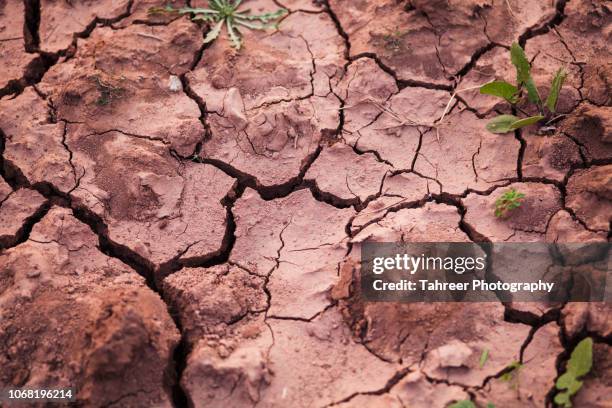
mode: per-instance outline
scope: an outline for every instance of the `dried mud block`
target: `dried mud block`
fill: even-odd
[[[556,213],[550,220],[546,234],[546,242],[565,243],[578,243],[601,242],[606,242],[606,234],[603,232],[595,232],[587,230],[580,222],[575,220],[567,211],[563,210]]]
[[[606,165],[602,166],[594,166],[590,168],[576,171],[569,180],[567,186],[567,190],[566,205],[573,210],[578,218],[585,223],[589,229],[600,231],[609,231],[612,211],[612,165]]]
[[[130,15],[112,24],[113,27],[124,28],[132,24],[165,25],[178,18],[187,18],[184,16],[179,16],[173,13],[151,13],[149,10],[156,7],[163,8],[167,6],[170,6],[176,9],[187,7],[187,0],[133,0],[130,10]],[[195,5],[192,7],[199,7]]]
[[[443,192],[454,194],[462,194],[469,189],[482,191],[499,184],[510,178],[516,177],[516,166],[520,143],[511,135],[497,135],[489,133],[485,127],[485,121],[477,118],[474,114],[468,111],[464,111],[445,117],[445,122],[439,130],[439,141],[435,130],[424,134],[422,142],[415,165],[414,170],[425,176],[436,180],[441,183]]]
[[[275,375],[268,387],[264,389],[260,402],[261,406],[279,407],[284,406],[301,407],[324,406],[344,399],[358,392],[370,392],[382,389],[399,369],[398,365],[384,362],[367,351],[365,347],[355,341],[336,310],[332,308],[310,322],[271,319],[267,320],[274,335],[274,343],[269,353],[270,365]]]
[[[337,143],[324,149],[305,175],[305,180],[314,182],[319,190],[324,194],[332,194],[332,201],[335,197],[348,202],[363,202],[373,197],[381,191],[383,182],[391,167],[377,160],[373,154],[366,153],[361,155],[356,154],[352,148],[342,143]]]
[[[384,106],[390,97],[399,92],[395,81],[393,77],[381,69],[373,58],[359,58],[348,65],[346,73],[334,88],[335,93],[344,101],[343,111],[345,116],[343,130],[350,135],[375,121],[382,113],[379,106]]]
[[[178,257],[185,261],[205,259],[219,252],[224,244],[227,213],[221,201],[232,187],[234,180],[221,171],[210,165],[190,163],[182,164],[172,157],[164,144],[126,135],[118,132],[110,132],[98,135],[82,134],[78,126],[68,128],[67,142],[74,154],[73,159],[76,167],[86,170],[73,194],[76,203],[89,209],[101,217],[108,229],[110,239],[133,250],[157,267]]]
[[[250,30],[244,31],[244,42],[250,45],[237,54],[227,41],[215,41],[207,51],[207,56],[194,71],[187,76],[190,86],[197,95],[205,101],[212,133],[211,138],[204,143],[203,154],[205,158],[224,162],[247,174],[254,176],[260,185],[273,186],[285,183],[295,178],[321,142],[334,137],[338,126],[340,101],[330,90],[330,78],[340,75],[344,46],[331,19],[325,14],[296,13],[282,20],[278,31],[271,33]]]
[[[48,52],[57,52],[68,48],[77,34],[89,32],[99,22],[111,22],[129,13],[129,6],[131,2],[127,0],[80,0],[68,2],[57,0],[40,0],[40,23],[39,32],[41,49]]]
[[[607,408],[610,404],[609,392],[612,385],[612,347],[603,343],[595,343],[593,347],[593,366],[591,372],[583,378],[584,384],[580,390],[573,399],[574,406],[579,407]]]
[[[43,215],[48,207],[47,200],[37,192],[33,190],[23,188],[16,191],[6,197],[0,204],[0,248],[5,248],[16,244],[23,236],[27,229],[27,224]]]
[[[402,362],[409,365],[419,362],[428,342],[435,338],[429,335],[435,329],[441,327],[448,329],[456,325],[463,319],[462,314],[473,313],[471,304],[424,304],[418,303],[406,304],[386,302],[367,302],[361,298],[359,279],[359,270],[357,266],[361,258],[361,245],[365,242],[469,242],[469,238],[459,229],[460,216],[455,207],[428,202],[423,208],[405,209],[387,214],[385,218],[364,228],[352,240],[352,249],[347,261],[340,269],[339,282],[333,292],[340,301],[343,313],[355,335],[359,336],[371,351],[387,360]],[[470,318],[469,321],[480,321],[480,318]]]
[[[487,1],[470,0],[464,3],[473,5],[476,11],[486,22],[486,32],[487,36],[491,41],[509,46],[512,42],[516,41],[518,37],[532,28],[544,26],[555,17],[556,11],[556,4],[553,2],[534,2],[529,0]]]
[[[563,309],[561,313],[561,319],[565,334],[569,338],[573,338],[577,335],[584,332],[593,333],[604,338],[609,338],[612,334],[612,320],[611,311],[612,307],[607,303],[568,303]]]
[[[98,248],[98,237],[93,234],[88,226],[79,222],[66,209],[54,208],[33,228],[28,241],[3,253],[0,257],[0,303],[4,316],[0,324],[0,341],[4,346],[0,359],[3,368],[0,378],[1,387],[38,388],[59,388],[72,387],[77,390],[77,401],[88,406],[103,406],[121,401],[124,406],[148,405],[170,407],[170,376],[172,353],[180,338],[164,304],[157,294],[146,287],[142,278],[124,264],[101,253]]]
[[[550,184],[528,183],[513,183],[506,187],[499,188],[488,195],[469,194],[463,201],[466,207],[465,222],[477,231],[494,242],[532,242],[544,240],[549,221],[561,208],[561,195],[557,188]],[[511,211],[507,216],[501,218],[494,216],[495,206],[495,201],[504,193],[512,188],[521,193],[525,194],[521,206]]]
[[[549,136],[535,134],[530,128],[522,131],[522,137],[526,144],[522,162],[522,173],[523,177],[534,178],[544,178],[563,182],[568,172],[576,165],[582,162],[579,150],[579,146],[563,134],[559,133]]]
[[[387,66],[392,69],[400,80],[446,84],[468,64],[475,53],[488,46],[492,37],[494,42],[509,44],[530,27],[546,21],[554,15],[555,11],[552,5],[529,2],[525,0],[510,1],[521,17],[512,17],[513,10],[507,7],[508,2],[471,2],[417,1],[397,3],[333,0],[330,4],[351,43],[351,55],[374,54]],[[512,19],[515,24],[505,24]]]
[[[226,264],[208,268],[184,269],[164,279],[164,291],[181,324],[190,352],[181,383],[196,407],[209,407],[226,406],[229,400],[232,406],[246,406],[258,401],[260,389],[269,383],[271,374],[267,360],[267,352],[272,343],[271,332],[262,319],[267,306],[267,298],[264,288],[264,278],[251,274],[240,267]]]
[[[488,303],[485,309],[481,303],[463,303],[456,312],[452,312],[449,321],[441,322],[434,327],[429,335],[429,340],[422,365],[422,370],[428,377],[454,384],[474,387],[481,386],[487,377],[495,375],[501,371],[512,362],[518,360],[521,347],[529,333],[529,326],[509,323],[503,320],[503,307],[496,303]],[[489,350],[489,355],[486,363],[481,368],[480,359],[484,350]],[[452,304],[452,308],[457,308],[458,304]],[[433,311],[432,304],[422,306],[428,306]],[[479,316],[474,318],[469,316]]]
[[[351,230],[354,234],[371,223],[383,218],[389,213],[396,211],[403,206],[408,206],[422,202],[432,193],[440,193],[439,186],[435,181],[418,176],[413,173],[399,173],[385,178],[382,188],[380,197],[372,201],[362,210],[356,215],[351,224]]]
[[[419,148],[422,135],[432,131],[429,126],[436,120],[440,118],[450,97],[447,92],[417,87],[407,87],[397,94],[393,95],[385,102],[377,102],[372,105],[372,99],[366,99],[358,105],[370,104],[376,108],[377,112],[374,116],[374,120],[362,125],[362,127],[351,132],[345,132],[344,139],[359,152],[376,152],[379,157],[390,164],[396,169],[411,169],[415,160],[415,156]],[[354,116],[362,114],[362,109],[352,110],[352,108],[346,111],[346,120],[353,121]],[[349,94],[360,95],[358,89],[351,86]]]
[[[612,106],[612,64],[603,60],[599,63],[590,61],[590,63],[584,67],[584,85],[583,92],[586,98],[593,104],[599,106]]]
[[[232,331],[237,323],[248,319],[251,315],[265,312],[267,305],[267,298],[264,288],[264,277],[253,275],[240,267],[227,264],[223,264],[209,268],[185,268],[164,279],[164,294],[168,299],[172,309],[176,312],[181,323],[183,333],[190,344],[195,346],[200,342],[206,342],[209,347],[216,342],[221,354],[227,349],[232,338]]]
[[[352,238],[353,248],[350,256],[356,260],[360,260],[360,244],[367,241],[376,242],[394,242],[398,241],[411,242],[469,242],[468,237],[459,229],[460,215],[455,207],[443,204],[436,204],[430,202],[419,208],[410,209],[410,208],[388,213],[385,217],[374,224],[369,225]]]
[[[240,342],[230,351],[220,355],[202,342],[192,351],[187,359],[187,365],[182,375],[181,384],[195,408],[218,408],[251,406],[263,400],[261,395],[272,380],[274,373],[270,365],[269,356],[269,350],[273,343],[272,335],[269,328],[263,321],[263,317],[247,325],[242,332],[236,335]]]
[[[200,32],[197,26],[186,19],[179,19],[166,26],[150,26],[137,24],[120,30],[105,28],[96,29],[89,38],[80,41],[75,57],[63,63],[54,65],[47,73],[40,85],[40,89],[49,96],[56,109],[58,119],[81,124],[83,132],[100,133],[116,130],[144,138],[162,141],[184,156],[192,155],[196,145],[204,136],[204,128],[199,119],[201,114],[197,104],[184,93],[172,91],[168,85],[170,75],[180,75],[188,69],[201,45]]]
[[[612,107],[598,107],[588,104],[584,104],[577,109],[566,119],[562,125],[562,130],[579,144],[583,153],[587,160],[607,160],[612,158]]]
[[[492,378],[483,389],[476,394],[476,401],[484,406],[488,403],[492,403],[496,406],[513,408],[534,407],[542,407],[546,405],[547,395],[554,386],[557,375],[556,363],[559,356],[564,350],[559,340],[559,328],[556,323],[552,322],[543,326],[536,331],[534,336],[525,349],[522,358],[522,366],[504,377]],[[497,349],[490,349],[489,354],[490,358],[496,353]],[[509,366],[513,361],[508,361]]]
[[[594,1],[588,0],[579,0],[567,3],[564,12],[565,17],[560,25],[556,29],[562,37],[564,42],[578,61],[583,62],[587,62],[588,65],[599,62],[610,61],[611,53],[609,45],[612,40],[612,30],[609,29],[612,24],[610,17],[611,11],[607,2],[599,0]]]
[[[269,315],[273,316],[309,319],[324,310],[330,303],[329,291],[336,281],[338,265],[346,253],[347,239],[345,227],[355,212],[351,209],[339,209],[315,200],[309,190],[299,190],[284,198],[268,201],[262,200],[255,191],[247,189],[242,198],[237,201],[233,209],[236,225],[236,241],[230,259],[255,274],[262,276],[269,275],[268,287],[271,297]]]
[[[64,140],[65,123],[52,123],[47,102],[40,98],[31,87],[12,100],[0,100],[0,129],[6,137],[4,158],[19,169],[31,184],[49,183],[60,191],[66,193],[70,191],[77,185],[77,175],[71,164],[71,154],[63,144]],[[83,173],[80,168],[79,176]]]
[[[20,79],[24,76],[26,69],[36,56],[35,54],[28,54],[25,50],[24,27],[24,19],[25,13],[24,6],[24,2],[20,0],[5,0],[0,3],[0,72],[2,72],[0,79],[0,96],[3,95],[4,88],[10,85],[11,81]]]

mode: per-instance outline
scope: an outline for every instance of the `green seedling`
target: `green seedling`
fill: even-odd
[[[525,194],[518,192],[514,189],[510,189],[510,190],[501,195],[495,202],[495,208],[494,215],[499,218],[506,216],[509,212],[521,206],[523,200],[525,196]]]
[[[224,25],[226,25],[227,33],[233,47],[237,49],[241,49],[242,41],[239,26],[246,29],[259,30],[265,30],[271,28],[277,28],[277,23],[267,24],[273,22],[283,16],[288,11],[285,9],[279,9],[273,12],[260,14],[250,14],[250,9],[238,10],[243,0],[208,0],[208,8],[195,8],[187,7],[176,9],[170,6],[164,7],[156,7],[149,9],[149,14],[166,13],[175,13],[180,15],[191,14],[194,21],[200,20],[211,24],[211,28],[204,39],[204,43],[209,43],[218,38]]]
[[[482,369],[486,363],[488,359],[489,355],[489,351],[488,349],[484,349],[482,352],[482,353],[479,360],[479,367]]]
[[[96,104],[100,106],[105,106],[110,104],[114,100],[119,98],[124,95],[125,90],[121,87],[115,86],[109,82],[102,79],[97,74],[94,78],[99,95],[98,99],[96,100]]]
[[[508,383],[512,389],[519,389],[519,373],[523,366],[523,364],[518,361],[514,361],[505,368],[504,373],[500,376],[500,380]]]
[[[383,42],[386,49],[394,53],[401,52],[403,45],[402,37],[406,34],[398,29],[394,30],[388,30],[382,37]]]
[[[525,90],[527,94],[527,100],[535,106],[539,114],[523,118],[512,115],[501,115],[496,117],[485,126],[491,133],[508,133],[520,128],[541,122],[551,123],[558,118],[554,118],[560,91],[567,74],[563,68],[559,69],[553,78],[550,91],[544,103],[541,98],[536,85],[531,75],[531,66],[522,47],[518,43],[513,43],[510,50],[511,60],[516,69],[516,85],[503,81],[493,81],[480,87],[480,93],[495,96],[503,99],[514,106],[521,101]]]
[[[566,372],[559,377],[556,382],[556,387],[560,392],[554,397],[554,402],[560,406],[566,408],[572,408],[571,397],[577,393],[583,385],[583,381],[578,379],[589,373],[592,367],[592,354],[593,340],[590,338],[584,338],[575,348],[572,352],[569,360],[567,364]]]

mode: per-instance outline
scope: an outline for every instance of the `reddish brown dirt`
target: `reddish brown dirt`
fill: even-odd
[[[79,406],[164,407],[443,407],[468,398],[479,407],[550,407],[555,384],[576,342],[589,335],[595,340],[594,367],[574,401],[576,407],[609,407],[612,327],[609,303],[586,304],[488,303],[397,304],[364,302],[359,284],[361,246],[366,242],[593,242],[610,240],[612,215],[612,110],[611,6],[603,0],[540,1],[507,0],[244,0],[252,12],[289,9],[276,31],[243,31],[244,47],[237,53],[222,34],[213,44],[201,44],[208,27],[184,17],[146,14],[150,7],[166,5],[204,7],[207,1],[109,0],[0,0],[0,388],[75,388]],[[569,74],[559,100],[560,119],[549,133],[529,127],[513,134],[493,135],[484,128],[487,118],[510,111],[505,104],[469,88],[496,79],[515,79],[507,48],[518,39],[533,63],[533,77],[545,96],[557,67],[564,65]],[[512,187],[526,194],[524,204],[505,220],[492,215],[496,198]],[[523,363],[510,382],[503,379],[508,364]],[[479,361],[484,349],[490,354],[484,367]],[[446,110],[452,92],[458,96]]]

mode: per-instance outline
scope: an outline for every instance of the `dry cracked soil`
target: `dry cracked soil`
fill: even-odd
[[[555,383],[579,339],[594,338],[594,367],[574,401],[576,407],[612,407],[612,317],[609,304],[459,303],[368,303],[363,300],[358,284],[360,252],[364,242],[576,242],[609,241],[612,215],[612,3],[602,0],[318,0],[244,0],[252,12],[287,8],[277,30],[244,32],[244,47],[237,53],[223,35],[212,44],[202,44],[208,26],[185,17],[147,14],[148,9],[168,2],[153,0],[0,0],[0,388],[76,388],[78,407],[445,407],[456,401],[471,400],[479,407],[551,407]],[[447,110],[451,93],[496,79],[514,79],[507,51],[514,40],[524,46],[543,94],[558,65],[566,65],[569,75],[558,102],[562,119],[544,136],[529,128],[500,136],[486,132],[486,119],[509,108],[476,90],[461,91]],[[507,220],[496,219],[492,209],[497,196],[512,187],[526,193],[525,203]],[[522,362],[516,384],[504,381],[509,363]],[[205,0],[175,1],[172,6],[206,6]],[[484,349],[490,353],[486,365],[478,363]]]

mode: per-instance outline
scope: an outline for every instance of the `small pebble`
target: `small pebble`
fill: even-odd
[[[172,75],[170,75],[169,80],[169,87],[170,91],[174,92],[178,92],[182,90],[182,84],[178,76]]]

